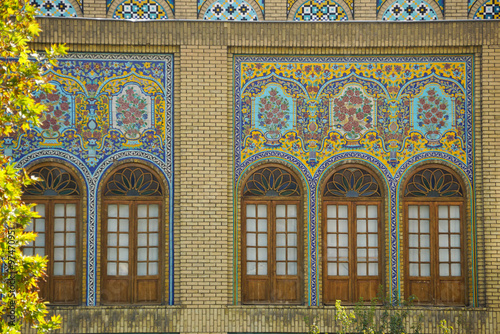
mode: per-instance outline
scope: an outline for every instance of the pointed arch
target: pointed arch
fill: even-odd
[[[127,0],[120,2],[114,1],[109,8],[108,17],[115,19],[123,19],[146,20],[166,20],[173,17],[173,13],[167,3],[163,0]]]
[[[255,0],[217,0],[213,2],[206,1],[203,5],[198,15],[202,20],[219,21],[260,21],[264,19],[264,16],[260,6]]]
[[[385,2],[378,14],[378,19],[386,21],[423,21],[442,20],[444,17],[439,5],[434,1],[414,0],[406,1],[408,0],[397,0],[393,2]]]
[[[297,1],[291,8],[288,15],[288,20],[311,22],[318,22],[322,21],[327,22],[352,20],[353,16],[349,6],[344,0],[327,0],[323,1],[311,0],[303,2]]]
[[[79,17],[84,17],[79,4],[74,0],[30,0],[29,4],[36,8],[36,12],[38,16],[55,17],[68,17],[72,18]]]

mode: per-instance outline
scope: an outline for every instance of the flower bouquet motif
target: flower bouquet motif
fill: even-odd
[[[129,87],[125,92],[125,94],[121,95],[117,100],[117,106],[116,115],[117,125],[123,132],[125,137],[130,140],[134,140],[139,138],[143,130],[148,126],[147,119],[148,119],[147,104],[146,98],[142,96],[133,89],[135,88]]]
[[[279,139],[281,136],[282,129],[288,126],[291,110],[289,102],[284,97],[279,95],[277,89],[272,88],[269,92],[269,95],[261,98],[258,103],[258,115],[259,127],[265,131],[266,145],[275,146],[279,145]]]
[[[55,93],[46,94],[42,93],[35,98],[35,102],[43,104],[47,107],[46,111],[41,116],[41,122],[40,126],[42,130],[42,136],[49,139],[58,138],[64,129],[70,126],[70,103],[66,96]]]
[[[447,125],[447,121],[449,120],[449,116],[447,112],[448,106],[448,101],[442,97],[436,94],[435,89],[430,89],[427,94],[427,95],[418,99],[417,110],[417,114],[418,126],[422,128],[424,135],[429,141],[429,145],[439,144],[439,140],[442,136],[440,130]]]
[[[337,129],[344,133],[346,139],[355,140],[360,138],[363,132],[372,128],[373,126],[373,117],[372,117],[374,108],[372,100],[363,96],[363,93],[361,89],[357,87],[348,87],[342,96],[334,99],[333,104],[333,123]]]

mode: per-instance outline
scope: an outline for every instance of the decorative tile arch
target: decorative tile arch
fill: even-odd
[[[174,10],[175,0],[156,0],[166,11],[167,9],[167,15],[170,19],[174,17]],[[111,12],[111,14],[112,14],[120,3],[120,1],[118,0],[106,0],[106,11],[108,18]]]
[[[316,14],[318,11],[323,12],[319,15],[326,17],[328,17],[329,11],[332,7],[336,5],[340,7],[347,15],[347,20],[352,20],[354,15],[354,0],[325,0],[307,1],[305,2],[297,0],[288,0],[287,5],[287,16],[288,20],[295,20],[296,15],[299,9],[305,5],[309,4],[309,6],[313,5],[316,9]],[[337,21],[333,20],[323,19],[325,20],[315,20],[318,21]]]
[[[211,3],[207,1],[204,3],[199,14],[199,16],[203,15],[202,20],[220,21],[259,21],[264,19],[262,9],[258,3],[253,0],[217,0]]]
[[[264,20],[265,10],[264,0],[245,0],[255,11],[257,14],[258,20]],[[198,0],[198,14],[197,14],[199,19],[206,19],[204,18],[209,7],[211,8],[214,3],[210,0]],[[220,4],[224,2],[224,0],[221,0]],[[260,9],[260,12],[256,9]]]
[[[476,1],[470,12],[469,17],[476,20],[487,20],[500,19],[500,0],[489,0],[483,3]]]
[[[291,9],[289,13],[288,19],[293,21],[314,22],[322,22],[343,21],[352,20],[353,18],[352,8],[349,7],[347,3],[342,0],[308,0],[305,2],[296,2]]]
[[[416,0],[397,0],[393,2],[385,2],[382,6],[379,12],[378,19],[386,21],[422,21],[443,20],[443,11],[436,2],[432,1]]]
[[[79,3],[74,0],[30,0],[29,4],[36,8],[37,15],[41,16],[52,17],[83,17],[81,6],[84,5]]]
[[[173,17],[173,13],[167,3],[163,0],[126,0],[119,3],[115,1],[113,5],[110,6],[108,10],[108,17],[115,19],[123,19],[146,20],[166,20]]]

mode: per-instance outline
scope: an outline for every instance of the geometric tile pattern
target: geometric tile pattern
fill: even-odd
[[[287,0],[287,15],[288,15],[293,6],[298,0]],[[354,1],[352,0],[346,0],[345,2],[353,15],[354,15],[354,10],[353,5]],[[319,1],[312,2],[312,1],[306,2],[309,3],[316,3],[318,8],[319,6],[323,1],[321,0]],[[316,20],[319,21],[336,21],[334,20],[328,20],[322,19],[324,20]],[[342,8],[340,5],[335,3],[338,7]],[[299,20],[302,21],[308,21],[306,20]],[[305,4],[303,6],[307,4],[305,3]],[[314,20],[309,20],[312,21]]]
[[[264,16],[264,0],[256,0],[256,2],[261,10],[261,11]],[[199,14],[203,6],[208,0],[198,0],[198,14]],[[216,12],[219,12],[219,8],[221,7],[220,1],[218,6],[216,2],[209,7],[213,8],[217,7]],[[211,20],[219,20],[214,18]],[[221,18],[220,20],[226,20]],[[204,18],[205,20],[207,19],[205,18]]]
[[[69,1],[65,0],[30,0],[30,5],[36,8],[37,15],[43,16],[58,17],[77,17],[77,13],[72,5]]]
[[[113,15],[113,19],[126,19],[149,20],[164,20],[168,19],[167,15],[163,7],[153,0],[126,0],[118,5]]]
[[[294,18],[294,21],[347,21],[348,18],[344,10],[340,5],[335,2],[331,0],[310,0],[303,4],[297,11]]]
[[[307,191],[304,200],[307,205],[307,235],[309,271],[307,277],[308,305],[317,305],[320,288],[318,284],[319,244],[317,237],[321,228],[317,221],[323,181],[333,168],[346,161],[361,161],[369,165],[381,175],[387,191],[389,252],[388,257],[390,289],[394,297],[400,293],[401,264],[399,260],[400,248],[400,224],[399,203],[401,182],[411,167],[431,160],[454,165],[471,191],[471,207],[474,211],[473,77],[473,58],[469,56],[378,56],[357,57],[285,56],[278,57],[236,56],[234,60],[234,158],[233,195],[237,198],[246,175],[260,163],[283,163],[296,170]],[[238,261],[234,260],[234,294],[238,299]],[[474,214],[470,214],[470,240],[474,240]],[[470,256],[473,262],[471,269],[474,276],[476,264],[472,246]],[[233,249],[233,258],[238,259],[238,247]],[[239,217],[237,201],[235,202],[235,217]],[[233,244],[238,245],[238,234]]]
[[[112,4],[115,0],[106,0],[106,11],[108,12]],[[168,4],[172,11],[173,13],[174,11],[174,0],[166,0],[167,4]]]
[[[218,0],[211,4],[205,13],[203,19],[206,20],[235,21],[257,21],[258,19],[256,11],[244,0]]]
[[[172,109],[173,55],[111,54],[71,53],[60,59],[50,74],[50,82],[56,88],[51,93],[39,92],[34,94],[35,100],[47,106],[47,110],[41,115],[41,125],[24,132],[19,131],[0,139],[0,145],[4,153],[12,157],[19,168],[38,160],[50,158],[62,160],[76,168],[85,182],[87,192],[87,260],[86,276],[87,288],[87,305],[95,305],[97,284],[97,202],[98,192],[103,176],[116,162],[130,159],[147,161],[154,165],[168,183],[169,194],[173,194],[173,124]],[[173,284],[169,288],[169,304],[173,304]],[[165,258],[173,265],[173,253]],[[168,282],[173,282],[172,269]],[[172,212],[173,198],[169,198],[171,207]],[[173,239],[173,229],[169,237]],[[172,214],[167,221],[172,221]]]
[[[496,19],[500,19],[500,1],[498,0],[490,0],[486,2],[477,10],[475,14],[473,19],[480,20],[480,19],[487,20]]]
[[[422,0],[397,0],[386,10],[384,14],[382,19],[386,21],[422,21],[437,20],[437,16],[435,12],[429,4]]]
[[[377,15],[380,10],[383,4],[387,2],[389,0],[377,0]],[[436,2],[442,13],[444,14],[444,0],[437,0]],[[411,1],[407,1],[410,3],[411,3]],[[471,1],[473,0],[469,0]]]

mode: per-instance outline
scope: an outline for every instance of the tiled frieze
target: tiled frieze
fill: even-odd
[[[173,192],[173,151],[172,142],[173,130],[172,107],[172,56],[166,55],[158,56],[154,55],[70,54],[59,60],[58,66],[46,74],[52,76],[51,82],[55,87],[55,91],[50,94],[40,92],[35,94],[36,100],[49,108],[42,116],[40,126],[25,133],[16,133],[13,137],[3,138],[2,145],[5,153],[11,156],[20,168],[26,166],[37,160],[52,158],[66,161],[80,172],[88,190],[87,227],[88,252],[87,271],[87,304],[93,306],[96,302],[97,258],[97,202],[98,190],[102,177],[117,161],[134,159],[146,161],[153,164],[162,172],[170,187],[169,194]],[[170,198],[171,206],[174,199]]]
[[[314,22],[319,21],[345,21],[348,19],[345,11],[337,2],[329,0],[311,0],[306,2],[299,8],[295,14],[294,21],[310,21]]]
[[[473,185],[473,101],[472,56],[404,57],[264,57],[236,56],[234,68],[235,82],[234,139],[235,161],[234,190],[236,195],[244,172],[256,163],[272,159],[282,160],[294,166],[302,175],[310,190],[307,200],[309,208],[308,232],[310,273],[308,279],[309,305],[318,305],[317,218],[321,181],[332,165],[345,160],[363,161],[379,171],[385,180],[388,194],[390,259],[390,285],[394,294],[398,294],[400,274],[399,261],[399,223],[398,204],[400,183],[408,169],[415,164],[429,160],[441,160],[461,171],[465,183]]]
[[[36,8],[37,14],[42,16],[59,17],[78,17],[76,10],[70,2],[66,0],[31,0],[29,4]],[[80,8],[84,5],[79,2]]]
[[[474,19],[483,19],[485,20],[500,19],[500,1],[498,0],[489,0],[482,4],[476,12],[473,18]]]
[[[163,7],[154,0],[125,0],[117,6],[113,14],[113,19],[126,19],[149,20],[164,20],[169,18]]]
[[[234,21],[257,21],[258,19],[257,14],[254,8],[247,2],[243,0],[217,0],[211,4],[206,11],[203,17],[204,20],[211,20]]]
[[[424,21],[437,20],[438,18],[436,13],[430,4],[421,0],[397,0],[388,7],[382,16],[382,20],[389,21]]]

